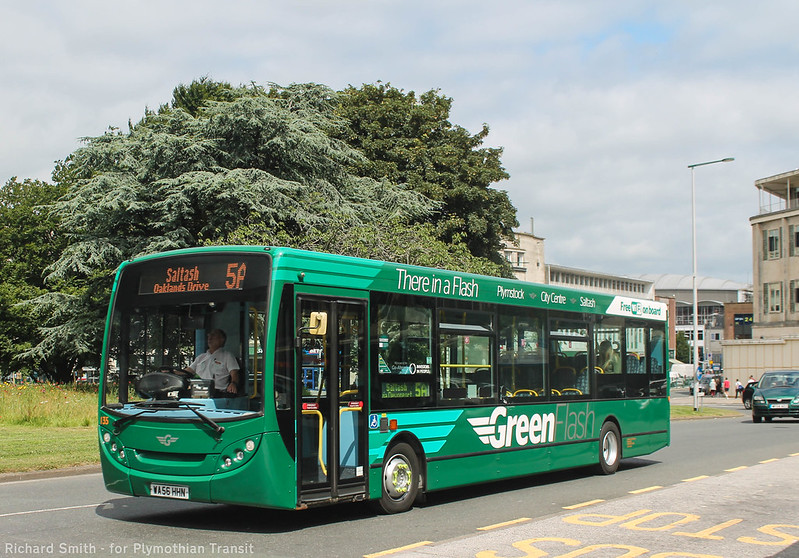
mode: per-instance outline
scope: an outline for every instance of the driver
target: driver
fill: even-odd
[[[220,329],[213,329],[207,333],[207,342],[208,348],[206,352],[198,356],[185,370],[194,374],[196,373],[200,378],[213,380],[215,389],[232,394],[238,394],[239,365],[234,356],[223,348],[226,341],[226,333]]]

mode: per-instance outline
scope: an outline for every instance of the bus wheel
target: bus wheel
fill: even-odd
[[[601,472],[607,475],[614,474],[619,466],[621,455],[621,437],[618,427],[613,423],[608,421],[604,423],[600,434],[599,453],[599,463]]]
[[[419,470],[418,459],[415,452],[408,444],[400,443],[391,448],[386,457],[383,468],[382,479],[382,494],[379,504],[381,510],[386,513],[398,513],[406,511],[412,506],[417,495],[419,483]]]

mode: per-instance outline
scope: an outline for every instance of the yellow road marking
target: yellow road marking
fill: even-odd
[[[639,494],[653,491],[664,488],[661,486],[655,485],[657,486],[652,486],[645,488],[640,489],[631,491],[628,492],[631,494]]]
[[[733,468],[729,469],[726,469],[725,472],[734,472],[746,469],[747,468],[749,468],[746,466],[741,466]]]
[[[692,482],[700,480],[707,478],[709,478],[709,475],[701,475],[699,476],[686,479],[683,479],[682,483],[683,482]]]
[[[789,456],[794,457],[799,456],[799,453],[791,453],[793,454],[789,454]]]
[[[432,541],[423,541],[420,542],[404,546],[375,553],[364,555],[364,558],[376,558],[393,554],[407,550],[409,550],[432,544]]]
[[[759,463],[764,464],[778,461],[780,459],[776,458],[771,458],[773,459],[764,460],[759,462]]]
[[[496,524],[477,528],[478,531],[485,531],[499,528],[507,526],[526,522],[531,520],[531,518],[523,517],[517,519]]]
[[[570,510],[577,509],[595,504],[604,502],[606,500],[599,499],[595,499],[597,500],[593,500],[569,506],[564,506],[563,509]]]

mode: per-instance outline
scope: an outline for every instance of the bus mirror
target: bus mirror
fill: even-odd
[[[311,312],[308,331],[312,335],[316,335],[325,336],[327,329],[327,320],[328,316],[326,312]]]

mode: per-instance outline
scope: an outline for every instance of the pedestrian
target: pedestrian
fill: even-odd
[[[716,381],[715,377],[711,377],[709,384],[709,387],[710,397],[715,397],[717,388],[716,385]]]
[[[742,394],[744,387],[742,383],[737,379],[736,380],[736,392],[735,397],[736,399]]]
[[[725,377],[723,384],[723,385],[724,394],[725,398],[728,398],[728,393],[730,389],[730,383],[729,379]]]

